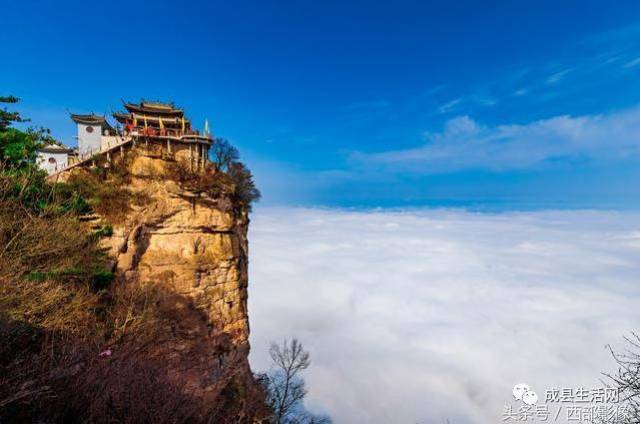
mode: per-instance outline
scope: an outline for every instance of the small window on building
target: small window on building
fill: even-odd
[[[48,160],[48,161],[50,164],[54,164],[56,163],[56,159],[54,157],[50,157]]]
[[[86,130],[88,133],[92,133],[94,130],[95,129],[91,126],[87,126],[86,129]]]

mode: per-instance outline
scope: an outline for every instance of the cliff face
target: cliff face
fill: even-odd
[[[235,345],[242,348],[247,347],[249,331],[247,311],[247,233],[249,221],[246,213],[237,209],[227,200],[210,198],[205,195],[198,195],[182,189],[175,181],[165,178],[167,162],[161,159],[139,156],[132,161],[130,170],[133,178],[131,188],[135,195],[148,197],[145,205],[134,209],[127,217],[125,223],[115,227],[113,235],[106,243],[118,274],[128,281],[136,280],[142,283],[161,284],[191,299],[197,309],[206,315],[214,332],[227,335]]]
[[[132,154],[126,164],[131,177],[127,188],[137,197],[146,199],[126,213],[126,218],[113,226],[113,234],[103,240],[104,247],[108,250],[112,268],[116,273],[116,284],[155,285],[168,294],[156,307],[164,309],[171,318],[164,321],[162,330],[147,345],[148,353],[163,363],[169,378],[184,387],[188,394],[202,399],[206,409],[221,402],[220,395],[232,385],[242,387],[241,392],[252,392],[259,397],[248,363],[248,345],[249,327],[247,309],[247,268],[248,252],[247,233],[249,220],[246,212],[224,197],[214,198],[186,190],[177,182],[169,177],[171,163],[159,157]]]

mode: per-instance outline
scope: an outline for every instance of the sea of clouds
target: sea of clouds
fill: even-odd
[[[329,413],[337,423],[478,423],[500,422],[504,405],[510,402],[513,385],[526,382],[543,396],[546,387],[600,387],[601,372],[616,369],[606,346],[622,347],[622,336],[640,327],[640,213],[576,211],[481,213],[440,210],[390,211],[356,211],[325,209],[259,208],[253,215],[250,233],[250,290],[249,305],[252,351],[250,359],[254,370],[268,369],[268,342],[296,335],[311,353],[313,364],[305,373],[309,393],[307,403],[310,410]]]

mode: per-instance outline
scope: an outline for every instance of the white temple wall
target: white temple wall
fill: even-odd
[[[44,170],[49,174],[51,174],[62,169],[66,168],[68,164],[68,153],[60,153],[38,152],[37,163],[40,168]]]
[[[102,129],[100,125],[88,125],[81,123],[77,124],[78,133],[77,137],[78,141],[78,147],[80,155],[83,155],[94,152],[99,152],[101,148]]]

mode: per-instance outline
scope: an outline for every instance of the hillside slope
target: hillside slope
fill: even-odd
[[[262,393],[248,365],[247,264],[247,231],[249,223],[247,206],[234,196],[234,182],[227,174],[211,168],[193,173],[179,163],[138,149],[127,152],[103,169],[77,168],[57,178],[62,191],[76,190],[86,198],[96,195],[90,212],[76,217],[70,213],[54,216],[12,215],[8,205],[3,216],[7,241],[16,225],[31,228],[38,220],[43,230],[29,237],[32,251],[40,245],[37,239],[51,235],[50,261],[46,266],[0,275],[0,335],[9,342],[0,350],[0,365],[4,372],[0,380],[0,418],[3,422],[39,420],[46,422],[78,421],[117,422],[260,422],[266,414]],[[89,262],[87,255],[104,267],[91,275],[71,276]],[[55,249],[55,245],[65,246],[71,236],[82,239],[70,248]],[[65,221],[64,232],[51,234],[57,221]],[[11,247],[1,259],[10,261]]]

